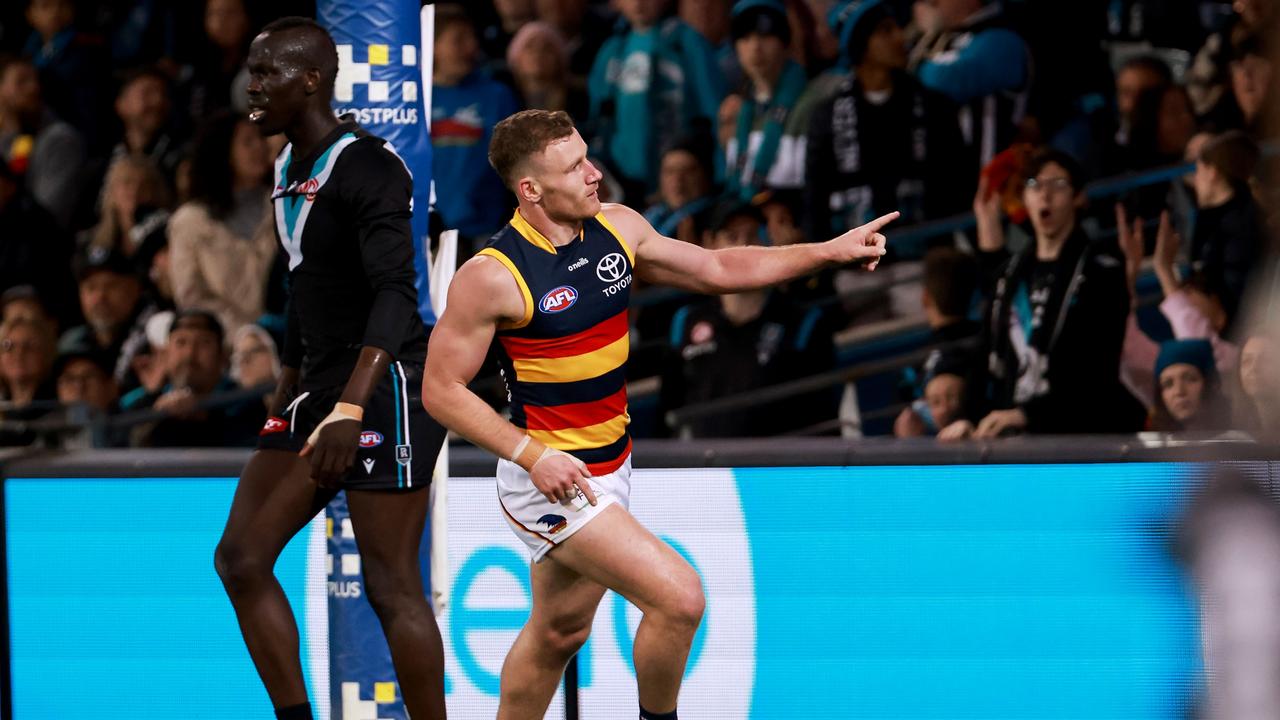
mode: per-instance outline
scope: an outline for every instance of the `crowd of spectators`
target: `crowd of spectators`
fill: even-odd
[[[1279,0],[495,0],[435,4],[431,132],[437,213],[462,237],[464,260],[509,219],[515,203],[487,162],[488,138],[498,120],[523,107],[564,110],[572,116],[603,173],[601,198],[636,206],[664,235],[710,248],[822,241],[894,209],[903,216],[889,231],[891,254],[875,275],[837,267],[776,289],[703,300],[635,289],[632,378],[661,377],[660,412],[833,370],[841,337],[883,321],[927,326],[928,359],[894,382],[901,403],[892,434],[952,441],[1024,433],[1243,431],[1258,437],[1280,434],[1278,350],[1249,317],[1250,293],[1275,266],[1277,77],[1274,66]],[[0,9],[0,390],[3,419],[26,421],[77,408],[77,417],[134,414],[147,422],[114,428],[96,442],[161,446],[251,444],[266,408],[250,391],[231,404],[206,402],[230,390],[267,388],[276,378],[287,274],[276,246],[270,206],[271,168],[283,139],[261,137],[244,117],[245,55],[257,28],[279,15],[314,13],[311,1],[21,0]],[[835,385],[736,413],[640,431],[698,437],[837,431],[851,404]],[[1154,172],[1119,195],[1086,199],[1090,180],[1183,165],[1195,165],[1185,176]],[[973,228],[923,234],[925,242],[894,246],[895,230],[971,213]],[[8,422],[0,441],[30,443],[34,434]]]

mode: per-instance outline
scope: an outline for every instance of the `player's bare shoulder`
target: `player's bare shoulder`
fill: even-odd
[[[637,250],[644,241],[656,232],[645,218],[640,213],[625,205],[617,203],[601,203],[601,213],[633,251]]]
[[[601,212],[609,222],[620,230],[625,228],[638,229],[637,223],[648,225],[641,214],[628,206],[618,203],[601,203]]]
[[[469,315],[479,318],[487,318],[499,322],[520,320],[526,313],[526,301],[520,285],[510,268],[490,255],[478,254],[467,261],[459,268],[450,285],[448,308],[453,309],[456,303],[462,303]]]

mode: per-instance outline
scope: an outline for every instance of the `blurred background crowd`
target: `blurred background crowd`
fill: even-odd
[[[440,226],[459,229],[464,260],[508,221],[515,203],[487,163],[488,136],[497,122],[522,107],[565,110],[573,117],[604,177],[600,197],[633,206],[669,237],[711,248],[819,242],[895,209],[888,258],[875,274],[839,267],[770,291],[704,299],[637,285],[633,294],[631,384],[633,428],[638,436],[718,437],[793,434],[936,436],[941,442],[1024,433],[1228,432],[1260,439],[1280,437],[1280,364],[1274,339],[1259,330],[1277,279],[1276,40],[1280,0],[497,0],[436,4],[431,134]],[[271,169],[283,138],[262,138],[245,118],[245,54],[257,28],[282,14],[313,15],[314,3],[234,0],[24,0],[0,8],[0,439],[6,444],[48,443],[58,427],[92,427],[73,441],[109,446],[251,446],[265,417],[264,398],[276,376],[287,280],[270,221]],[[493,364],[478,384],[499,408],[506,401]]]

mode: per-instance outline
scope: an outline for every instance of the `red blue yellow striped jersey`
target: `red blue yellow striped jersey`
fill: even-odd
[[[508,387],[513,423],[547,446],[570,453],[586,463],[593,476],[611,473],[624,463],[631,449],[624,368],[629,352],[628,306],[634,266],[633,252],[602,213],[585,220],[578,238],[558,249],[517,213],[480,253],[500,261],[513,275],[523,296],[525,311],[522,319],[498,327],[499,362]]]

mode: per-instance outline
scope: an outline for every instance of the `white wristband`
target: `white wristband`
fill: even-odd
[[[524,435],[511,454],[509,458],[512,463],[517,463],[521,454],[525,449],[531,440],[530,435]]]

